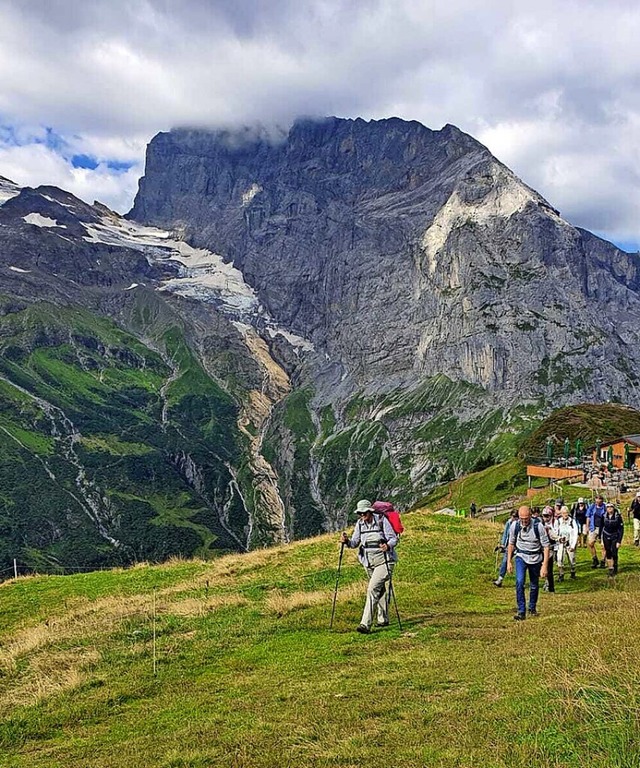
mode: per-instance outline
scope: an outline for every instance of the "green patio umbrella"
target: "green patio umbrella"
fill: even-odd
[[[608,467],[610,471],[613,469],[613,446],[609,446],[607,453],[607,457]]]
[[[582,441],[579,437],[576,441],[575,451],[578,462],[581,462],[583,457],[583,443]]]
[[[624,467],[625,469],[629,469],[630,465],[629,458],[630,460],[630,449],[629,445],[625,442],[624,449]]]

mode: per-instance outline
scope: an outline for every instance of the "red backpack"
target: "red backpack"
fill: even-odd
[[[383,501],[375,501],[372,506],[375,512],[386,517],[394,531],[398,535],[404,532],[404,527],[401,521],[400,513],[394,509],[394,505],[392,503]]]

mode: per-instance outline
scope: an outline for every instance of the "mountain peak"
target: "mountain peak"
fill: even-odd
[[[8,200],[18,195],[21,189],[16,183],[0,175],[0,206],[4,204]]]

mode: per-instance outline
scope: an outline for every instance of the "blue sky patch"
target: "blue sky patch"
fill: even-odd
[[[79,154],[73,155],[70,159],[72,164],[74,168],[78,168],[89,169],[93,170],[98,166],[98,162],[95,157],[90,156],[85,154]]]

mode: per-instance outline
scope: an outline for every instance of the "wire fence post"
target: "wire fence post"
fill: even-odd
[[[156,588],[154,585],[153,592],[153,673],[154,677],[157,676],[157,665],[156,642]]]
[[[13,560],[14,572],[14,578],[17,579],[18,577],[17,561],[15,557]]]

